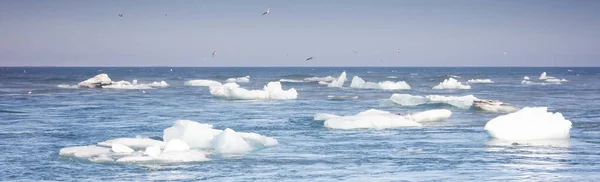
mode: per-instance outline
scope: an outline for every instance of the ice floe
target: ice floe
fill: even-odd
[[[485,126],[485,130],[487,130],[491,137],[503,140],[515,140],[519,141],[524,140],[537,140],[560,139],[568,138],[572,123],[564,118],[561,113],[554,113],[548,112],[546,107],[526,107],[518,111],[497,117],[489,121]]]
[[[493,83],[495,82],[490,79],[471,79],[467,81],[468,84],[475,83]]]
[[[474,101],[479,99],[472,95],[460,96],[449,96],[435,95],[419,96],[415,96],[408,94],[393,94],[389,100],[398,105],[405,106],[414,106],[426,104],[448,104],[457,107],[461,108],[466,109],[470,108]]]
[[[391,128],[408,127],[423,126],[418,122],[427,122],[444,120],[450,117],[451,113],[449,110],[444,109],[432,110],[410,114],[402,115],[391,113],[390,112],[373,109],[369,109],[352,116],[340,116],[332,114],[322,113],[317,114],[314,116],[314,120],[324,120],[324,126],[328,128],[337,129],[382,129]]]
[[[246,76],[244,77],[232,78],[228,78],[226,81],[226,82],[231,83],[237,82],[238,83],[246,83],[250,81],[250,76]]]
[[[203,86],[207,87],[214,86],[222,86],[222,83],[218,82],[219,81],[209,80],[189,80],[184,83],[184,85],[191,86]]]
[[[563,82],[567,82],[569,81],[565,79],[561,79],[550,76],[548,76],[546,72],[543,72],[538,79],[538,81],[531,81],[526,75],[524,78],[521,82],[521,84],[532,85],[543,85],[562,84]]]
[[[485,111],[492,112],[503,113],[507,113],[514,112],[519,110],[519,108],[510,104],[506,103],[496,100],[475,100],[472,107],[478,109]]]
[[[436,86],[432,88],[435,89],[471,89],[471,86],[469,85],[464,85],[460,82],[453,78],[448,78]]]
[[[280,82],[270,82],[261,90],[249,90],[242,88],[236,83],[227,83],[221,86],[214,86],[210,87],[210,93],[214,96],[219,98],[237,100],[265,100],[270,99],[275,100],[296,99],[298,95],[297,91],[293,88],[287,90],[283,90]]]
[[[107,74],[103,73],[95,76],[79,83],[78,84],[79,87],[90,88],[101,88],[106,85],[110,85],[112,81],[108,76]]]
[[[387,81],[377,83],[373,82],[366,82],[361,78],[357,76],[354,76],[351,83],[350,87],[352,88],[369,89],[373,89],[392,90],[411,89],[411,88],[406,82],[402,81],[397,82]]]
[[[346,72],[344,72],[346,71],[342,72],[340,76],[335,80],[334,80],[326,86],[331,87],[335,87],[339,88],[343,87],[343,85],[347,78],[346,76]]]
[[[88,160],[92,162],[141,163],[165,163],[196,162],[210,160],[206,155],[211,153],[222,154],[239,154],[277,145],[278,141],[273,138],[254,133],[250,133],[236,132],[228,128],[224,130],[213,129],[211,125],[188,120],[177,120],[173,126],[168,128],[163,131],[163,137],[164,141],[160,141],[142,137],[138,138],[118,138],[98,143],[98,145],[67,147],[60,150],[59,155],[66,157],[74,157]]]

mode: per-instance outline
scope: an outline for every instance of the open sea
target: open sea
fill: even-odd
[[[70,68],[49,67],[0,67],[0,181],[143,181],[166,180],[191,181],[205,180],[214,181],[548,181],[600,181],[600,68],[469,68],[378,68],[374,67],[328,68],[189,68],[167,67],[87,67]],[[256,133],[275,138],[279,145],[236,155],[206,155],[211,160],[202,162],[143,165],[124,163],[96,163],[88,160],[58,155],[61,148],[90,145],[113,138],[144,136],[161,139],[164,129],[183,119],[212,124],[214,128]],[[430,104],[411,107],[383,104],[394,93],[417,95],[439,95],[456,96],[473,95],[478,98],[499,100],[520,107],[547,107],[550,112],[559,112],[572,123],[570,139],[539,142],[532,141],[518,144],[491,138],[484,128],[488,121],[503,114],[460,108],[442,104]],[[338,76],[345,70],[349,77],[343,88],[332,88],[312,82],[282,82],[283,89],[296,88],[299,97],[292,100],[227,100],[212,96],[208,87],[186,86],[185,81],[201,79],[223,82],[228,78],[250,76],[250,83],[237,83],[244,89],[262,89],[267,83],[281,79],[300,80],[311,77]],[[342,130],[326,128],[323,121],[313,121],[316,113],[330,113],[340,115],[353,115],[369,109],[375,109],[399,113],[409,113],[433,109],[450,109],[453,115],[445,121],[427,123],[420,127]],[[145,83],[165,81],[170,86],[151,89],[106,89],[58,88],[60,84],[73,85],[101,73],[106,73],[114,81],[124,80]],[[406,81],[412,89],[392,91],[348,88],[354,75],[371,82],[392,81]],[[472,90],[435,90],[431,88],[451,76],[464,83],[471,79],[492,79],[494,84],[471,84]],[[549,76],[569,80],[560,84],[522,84],[523,77],[528,76],[535,82],[543,71]]]

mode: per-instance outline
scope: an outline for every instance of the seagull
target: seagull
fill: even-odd
[[[270,6],[271,8],[270,4],[268,8],[266,11],[267,12],[265,12],[261,15],[265,15],[270,13]]]
[[[398,47],[397,52],[398,55],[400,53],[400,49]]]
[[[358,52],[354,50],[352,52],[356,54],[358,54]]]
[[[213,50],[212,54],[213,60],[216,54],[216,50]]]
[[[123,17],[123,13],[119,14],[117,15],[122,18]]]
[[[165,18],[166,17],[169,15],[165,14]]]
[[[384,63],[383,60],[380,60],[381,63]]]
[[[305,60],[306,61],[308,61],[313,59],[315,57],[310,57]]]

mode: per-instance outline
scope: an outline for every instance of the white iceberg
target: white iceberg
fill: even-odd
[[[226,82],[231,83],[237,82],[238,83],[246,83],[250,81],[250,76],[246,76],[244,77],[232,78],[228,78],[226,81]]]
[[[343,87],[343,85],[347,78],[346,77],[346,72],[344,72],[346,71],[342,72],[340,76],[335,80],[334,80],[326,86],[331,87],[335,87],[339,88]]]
[[[411,89],[411,88],[406,82],[402,81],[397,82],[387,81],[377,83],[373,82],[366,82],[361,78],[357,76],[354,76],[351,83],[350,87],[352,88],[367,89],[373,89],[392,90]]]
[[[524,76],[523,80],[529,80],[530,78],[528,76]]]
[[[474,101],[479,99],[472,95],[460,96],[447,96],[435,95],[419,96],[415,96],[407,94],[393,94],[389,100],[396,104],[403,106],[414,106],[426,104],[448,104],[457,107],[461,108],[466,109],[470,108]]]
[[[221,86],[216,86],[210,87],[210,93],[214,96],[225,99],[244,100],[266,100],[268,99],[275,100],[296,99],[298,95],[297,91],[293,88],[286,90],[282,90],[281,83],[279,82],[270,82],[261,90],[249,90],[242,88],[240,88],[238,84],[234,83],[228,83]]]
[[[356,115],[352,116],[344,116],[327,118],[324,123],[324,127],[335,129],[384,129],[389,128],[410,127],[423,126],[415,121],[407,119],[406,117],[385,111],[371,109],[366,111],[361,112]]]
[[[189,80],[184,83],[184,85],[189,86],[203,86],[207,87],[216,86],[222,86],[222,83],[212,80]]]
[[[112,81],[108,76],[107,74],[103,73],[81,82],[77,85],[80,87],[89,88],[101,88],[106,85],[110,85]]]
[[[450,78],[445,80],[436,86],[432,88],[435,89],[471,89],[471,86],[469,85],[464,85],[460,82],[453,78]]]
[[[475,83],[493,83],[495,82],[490,79],[471,79],[467,81],[468,84]]]
[[[497,117],[489,121],[485,126],[485,128],[492,137],[503,140],[536,140],[559,139],[569,138],[570,134],[569,134],[572,124],[571,122],[563,117],[561,113],[555,113],[547,112],[547,107],[526,107],[516,112]]]

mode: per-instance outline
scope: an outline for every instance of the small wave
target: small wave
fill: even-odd
[[[27,113],[25,112],[18,111],[4,110],[0,109],[0,113]]]
[[[59,88],[70,89],[76,89],[80,87],[76,85],[74,85],[60,84],[56,86]]]
[[[204,86],[208,87],[213,86],[221,86],[222,84],[222,83],[212,80],[189,80],[184,83],[184,85],[191,86]]]
[[[471,79],[467,81],[468,84],[473,83],[493,83],[495,82],[490,79]]]
[[[250,76],[245,76],[245,77],[229,78],[225,81],[229,83],[235,83],[233,82],[240,83],[246,83],[250,81]]]

